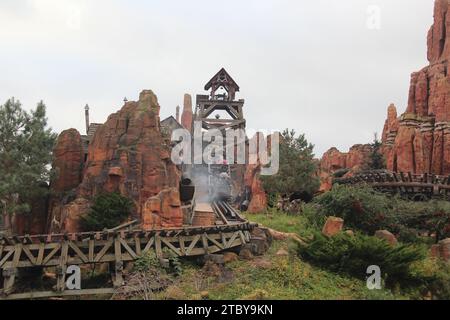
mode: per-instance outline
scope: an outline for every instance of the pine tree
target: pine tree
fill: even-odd
[[[28,112],[23,109],[20,102],[12,98],[7,101],[4,105],[0,105],[0,204],[6,231],[12,232],[12,221],[16,213],[27,213],[31,209],[29,201],[34,197],[41,196],[46,190],[41,187],[43,182],[48,182],[50,177],[50,166],[53,147],[57,136],[47,125],[46,108],[43,102],[39,102],[35,110]]]
[[[298,192],[305,192],[309,194],[316,192],[319,187],[319,181],[316,175],[317,167],[314,161],[314,157],[313,150],[314,146],[308,142],[303,134],[296,137],[295,131],[286,129],[281,135],[280,140],[280,146],[279,150],[280,162],[279,172],[275,175],[271,176],[261,176],[266,191],[270,194],[287,195]]]
[[[376,132],[374,135],[374,139],[371,145],[371,151],[366,167],[367,170],[377,170],[384,169],[386,168],[385,161],[383,154],[381,152],[382,143],[381,142],[378,138]]]

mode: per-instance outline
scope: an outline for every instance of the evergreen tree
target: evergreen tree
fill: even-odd
[[[36,109],[28,112],[23,109],[20,102],[12,98],[7,101],[4,105],[0,105],[0,205],[6,230],[12,233],[12,220],[17,213],[27,213],[30,209],[29,199],[42,195],[45,189],[41,187],[43,182],[48,182],[50,177],[50,166],[53,147],[57,136],[47,125],[46,108],[42,101],[37,105]]]
[[[382,143],[381,142],[378,138],[376,132],[374,135],[374,139],[371,145],[371,152],[365,169],[368,170],[377,170],[384,169],[386,168],[385,161],[383,154],[381,152]]]
[[[280,164],[279,171],[276,175],[270,176],[261,176],[266,191],[270,194],[287,195],[298,192],[305,192],[309,194],[315,193],[319,187],[320,183],[316,175],[317,167],[316,163],[314,162],[313,145],[308,142],[303,133],[297,137],[294,130],[285,129],[280,138],[280,146],[279,150],[280,158]]]
[[[129,199],[117,193],[105,193],[97,196],[95,198],[88,214],[81,218],[81,226],[84,231],[100,231],[104,229],[111,229],[121,224],[130,216],[134,206],[133,202]]]

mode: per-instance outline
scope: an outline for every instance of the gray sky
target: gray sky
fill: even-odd
[[[242,88],[238,97],[246,99],[245,111],[248,127],[270,129],[291,128],[306,134],[309,141],[316,145],[316,155],[320,156],[332,145],[344,151],[354,144],[370,142],[375,131],[381,133],[388,105],[393,101],[401,114],[405,110],[411,73],[426,66],[426,36],[433,19],[433,0],[235,0],[224,1],[202,0],[180,1],[160,0],[0,0],[0,104],[13,95],[29,109],[41,99],[46,103],[51,126],[57,131],[73,127],[84,133],[84,105],[89,102],[92,122],[104,122],[108,115],[121,107],[123,96],[134,101],[142,89],[152,89],[158,95],[162,118],[175,113],[175,106],[182,103],[184,93],[203,93],[203,86],[221,67],[225,67]],[[376,7],[381,9],[378,29]]]

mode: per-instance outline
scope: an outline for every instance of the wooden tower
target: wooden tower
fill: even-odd
[[[245,125],[246,123],[243,114],[244,99],[235,100],[236,92],[239,92],[239,86],[227,72],[223,67],[205,86],[206,91],[210,90],[210,95],[196,95],[196,108],[194,117],[194,121],[201,121],[202,125],[202,128],[207,130],[214,129],[224,130],[231,129],[245,129]],[[218,111],[225,111],[227,116],[225,119],[219,116],[212,116]],[[219,90],[223,90],[223,93],[218,93]]]

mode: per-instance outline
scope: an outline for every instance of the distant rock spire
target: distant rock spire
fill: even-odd
[[[184,95],[184,99],[183,112],[181,118],[181,123],[186,129],[190,131],[192,129],[193,115],[192,103],[192,99],[191,95],[187,94]]]
[[[428,59],[431,64],[440,60],[449,58],[450,54],[450,40],[447,39],[450,37],[450,30],[448,30],[446,25],[449,20],[450,22],[450,0],[436,0],[434,10],[434,22],[428,33]]]

